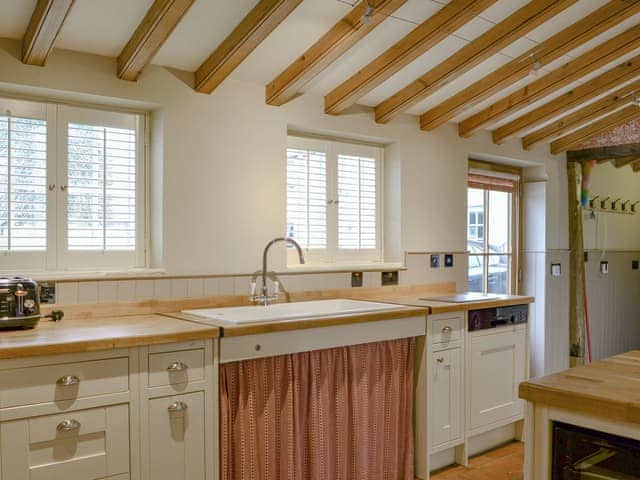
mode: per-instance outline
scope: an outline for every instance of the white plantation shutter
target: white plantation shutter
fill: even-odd
[[[287,148],[287,236],[294,238],[303,248],[312,249],[325,249],[327,245],[327,157],[325,152],[298,148]]]
[[[45,251],[47,247],[47,125],[45,120],[23,118],[16,116],[6,115],[0,117],[0,251],[10,252]]]
[[[69,250],[86,250],[120,251],[136,250],[136,130],[70,123],[68,127],[67,200],[67,237]]]
[[[348,155],[338,154],[338,244],[340,249],[375,249],[377,245],[377,159]]]

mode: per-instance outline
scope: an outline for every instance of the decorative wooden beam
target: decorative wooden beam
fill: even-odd
[[[144,68],[152,59],[170,35],[191,6],[195,0],[155,0],[118,57],[117,64],[117,76],[121,79],[132,81],[136,80]]]
[[[640,117],[640,108],[635,105],[630,105],[616,112],[578,130],[556,140],[551,145],[551,153],[555,155],[571,149],[577,146],[593,137],[623,124],[629,121]]]
[[[463,137],[467,137],[479,129],[492,122],[496,122],[557,91],[563,87],[608,64],[626,54],[638,48],[638,42],[640,38],[640,25],[635,25],[624,32],[601,44],[584,54],[568,62],[561,67],[531,83],[459,123],[459,134]]]
[[[257,4],[232,32],[214,51],[195,73],[195,90],[202,93],[210,93],[252,52],[303,0],[261,0]]]
[[[636,156],[640,157],[640,144],[626,144],[624,145],[609,146],[601,147],[597,147],[579,150],[571,150],[567,152],[567,160],[579,162],[591,160],[608,161],[612,159],[623,158],[631,156]]]
[[[566,53],[592,39],[636,13],[640,12],[640,2],[630,2],[623,0],[613,0],[592,13],[573,24],[499,68],[495,71],[422,114],[420,120],[422,130],[432,130],[448,122],[468,109],[487,99],[528,76],[532,71],[533,57],[542,67],[556,60]]]
[[[447,59],[396,93],[379,104],[375,109],[376,123],[387,123],[397,116],[426,98],[433,93],[490,57],[499,52],[543,23],[575,3],[577,0],[556,1],[552,0],[542,0],[530,2],[455,53]]]
[[[56,39],[67,16],[75,0],[38,0],[23,38],[22,51],[22,62],[29,65],[44,66],[47,58],[54,45]]]
[[[494,4],[497,0],[452,0],[431,17],[418,26],[407,35],[359,71],[329,93],[325,98],[325,112],[331,114],[339,114],[354,104],[362,97],[387,80],[393,75],[455,31],[463,26],[487,8]]]
[[[525,136],[522,141],[524,149],[530,149],[535,145],[551,138],[560,136],[570,131],[597,119],[602,116],[610,113],[628,104],[632,97],[633,93],[640,90],[640,79],[620,88],[609,94],[601,99],[575,111]]]
[[[636,77],[640,74],[640,55],[639,55],[614,68],[563,94],[551,101],[503,125],[493,132],[493,143],[500,144],[507,139],[528,129],[538,127],[546,121],[565,113],[615,88]],[[632,97],[627,97],[627,104],[631,101]]]
[[[634,163],[638,161],[640,161],[640,157],[638,156],[629,156],[627,157],[621,157],[614,160],[613,161],[614,166],[617,168],[622,168],[626,166]]]
[[[361,0],[352,10],[337,23],[311,47],[268,84],[266,88],[266,104],[279,106],[289,101],[296,96],[302,87],[330,65],[392,14],[401,6],[405,4],[407,0],[379,0],[375,2],[371,0]],[[365,23],[361,21],[367,10],[368,5],[374,8],[373,14],[367,17],[369,21]]]
[[[637,161],[632,164],[632,168],[633,172],[640,172],[640,161]]]

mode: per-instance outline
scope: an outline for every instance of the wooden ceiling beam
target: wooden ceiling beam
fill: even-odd
[[[23,38],[22,47],[22,62],[29,65],[44,66],[46,60],[54,45],[56,39],[68,14],[73,6],[74,0],[38,0]]]
[[[626,157],[621,157],[613,160],[613,163],[616,168],[622,168],[628,165],[640,160],[640,156],[634,155]]]
[[[407,35],[325,96],[325,113],[332,114],[338,114],[355,104],[358,100],[377,87],[414,60],[474,18],[498,0],[452,0],[432,16],[414,29]]]
[[[324,70],[372,31],[400,7],[405,4],[408,0],[379,0],[375,2],[371,0],[361,0],[350,12],[339,21],[313,45],[266,86],[266,104],[280,106],[296,97],[302,87]],[[369,18],[368,22],[361,21],[367,10],[368,4],[374,8],[374,12]]]
[[[551,143],[551,153],[556,155],[576,147],[594,137],[602,133],[604,133],[627,122],[640,117],[640,107],[634,105],[630,105],[622,109],[597,121],[558,139]]]
[[[400,114],[404,112],[485,60],[496,54],[540,25],[575,3],[578,0],[540,0],[530,2],[477,38],[456,52],[447,59],[405,87],[376,106],[375,112],[376,123],[387,123]]]
[[[620,145],[599,147],[577,150],[569,150],[567,153],[567,159],[573,161],[581,161],[598,160],[599,164],[602,161],[606,162],[618,158],[623,158],[631,156],[636,156],[640,157],[640,144],[626,144]]]
[[[499,121],[576,81],[604,66],[637,49],[640,38],[640,25],[635,25],[622,33],[595,47],[586,53],[568,62],[561,67],[549,73],[512,93],[459,123],[459,134],[463,137],[468,137],[478,130],[491,123]]]
[[[260,0],[256,5],[224,41],[220,44],[195,73],[195,90],[202,93],[212,93],[226,77],[234,71],[249,54],[253,52],[276,27],[293,12],[297,6],[301,4],[303,0]]]
[[[628,104],[632,98],[633,93],[640,90],[640,79],[618,89],[610,93],[604,97],[561,118],[543,127],[524,136],[522,140],[523,148],[528,151],[535,145],[553,138],[567,133],[616,110]]]
[[[468,109],[487,99],[528,76],[532,69],[532,54],[541,66],[551,63],[570,51],[592,39],[636,13],[640,13],[640,2],[629,2],[625,0],[612,0],[605,5],[509,62],[488,75],[422,114],[420,118],[422,130],[430,131],[448,122]]]
[[[492,133],[494,143],[501,144],[507,139],[529,129],[535,128],[541,125],[546,121],[565,113],[619,86],[640,75],[640,55],[639,55],[573,89],[521,116],[501,126]],[[627,103],[633,98],[626,97]]]
[[[180,21],[192,5],[195,0],[155,0],[123,49],[117,59],[117,74],[118,78],[131,81],[136,81],[145,66],[150,63],[152,59],[171,34]]]
[[[632,164],[632,168],[633,172],[640,172],[640,160],[638,161],[637,161]]]

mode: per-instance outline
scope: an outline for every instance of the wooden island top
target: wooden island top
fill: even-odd
[[[597,417],[624,422],[640,424],[640,350],[636,350],[601,360],[588,365],[580,366],[547,376],[530,380],[521,384],[519,390],[520,397],[531,402],[587,414]]]
[[[166,317],[161,315],[150,314],[112,317],[73,319],[63,319],[60,323],[43,320],[33,329],[0,331],[0,359],[6,359],[39,355],[62,354],[132,347],[146,345],[177,342],[219,337],[218,327]]]
[[[470,310],[528,304],[535,302],[534,297],[513,295],[489,300],[480,300],[461,303],[448,302],[431,299],[425,299],[430,295],[420,295],[420,297],[414,295],[382,296],[376,299],[376,301],[416,307],[426,308],[429,314],[438,314],[442,313],[466,311]],[[430,297],[437,298],[435,295]]]

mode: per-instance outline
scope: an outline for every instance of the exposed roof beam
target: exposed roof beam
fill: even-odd
[[[597,147],[579,150],[571,150],[567,152],[567,159],[575,161],[584,161],[593,160],[604,161],[608,161],[612,159],[628,157],[629,156],[640,156],[640,144],[627,144],[623,145],[617,145],[613,146]]]
[[[254,7],[232,32],[215,50],[195,72],[195,90],[204,93],[210,93],[269,35],[303,0],[260,0],[258,4]]]
[[[561,135],[597,119],[618,109],[628,104],[632,98],[633,93],[640,90],[640,80],[637,80],[614,91],[599,100],[587,105],[537,130],[526,135],[522,140],[524,149],[530,149],[535,145],[542,142]]]
[[[575,3],[577,0],[540,0],[530,2],[477,38],[456,52],[450,57],[375,107],[376,123],[386,123],[426,98],[433,93],[490,57],[499,52],[543,23]]]
[[[519,56],[490,74],[454,95],[421,115],[421,129],[426,130],[432,130],[448,122],[465,111],[528,76],[532,69],[532,54],[542,67],[554,61],[563,55],[590,40],[636,13],[640,12],[640,2],[630,2],[623,0],[612,0],[602,7]]]
[[[133,81],[137,80],[144,67],[149,63],[170,35],[191,6],[195,0],[155,0],[118,57],[117,64],[117,76],[122,79]]]
[[[492,122],[496,122],[557,91],[573,82],[578,80],[630,52],[638,48],[638,42],[640,38],[640,25],[635,25],[626,31],[599,45],[582,55],[568,62],[559,68],[492,104],[481,111],[462,121],[459,125],[459,134],[463,137],[468,137],[476,131]]]
[[[30,65],[43,66],[50,52],[53,48],[55,41],[64,22],[75,0],[38,0],[23,38],[22,49],[22,62]]]
[[[622,168],[628,165],[640,160],[640,157],[636,155],[632,155],[634,156],[622,157],[618,158],[614,160],[613,161],[614,166],[617,168]]]
[[[637,161],[632,164],[632,168],[633,172],[640,172],[640,161]]]
[[[375,2],[371,0],[361,0],[350,12],[339,21],[313,45],[266,86],[266,103],[272,105],[281,105],[293,99],[299,92],[302,87],[330,65],[392,14],[401,6],[405,4],[407,0],[379,0]],[[369,4],[374,8],[374,12],[366,23],[361,22]]]
[[[629,121],[640,117],[640,108],[635,105],[630,105],[616,112],[565,136],[558,139],[551,143],[551,153],[555,155],[566,151],[576,147],[590,139],[600,134],[608,131]]]
[[[508,138],[518,134],[528,129],[534,128],[549,120],[593,99],[639,76],[640,72],[640,55],[639,55],[590,80],[563,94],[549,102],[501,126],[493,132],[493,141],[497,144],[501,143]],[[631,97],[626,100],[631,101]]]
[[[325,112],[331,114],[339,114],[354,104],[365,95],[384,82],[397,72],[455,31],[463,26],[498,0],[452,0],[436,13],[414,29],[407,35],[379,56],[325,96]]]

